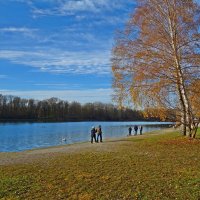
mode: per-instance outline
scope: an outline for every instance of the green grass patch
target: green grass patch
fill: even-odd
[[[60,154],[56,157],[35,161],[31,163],[10,165],[0,167],[0,199],[27,199],[83,199],[88,200],[93,199],[102,200],[111,199],[115,200],[120,199],[142,199],[146,200],[153,199],[178,199],[183,200],[185,199],[196,200],[200,199],[200,140],[190,140],[181,136],[177,132],[153,136],[129,138],[123,140],[124,142],[115,142],[114,147],[114,151],[98,151],[82,152],[74,154]]]

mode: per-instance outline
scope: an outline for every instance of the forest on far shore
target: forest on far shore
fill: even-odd
[[[118,109],[118,107],[112,104],[107,104],[98,102],[94,103],[88,103],[82,104],[78,102],[70,102],[58,99],[59,98],[53,98],[42,100],[26,99],[14,96],[8,95],[0,95],[0,121],[44,121],[52,121],[50,122],[57,121],[132,121],[147,120],[143,117],[143,113],[140,111],[129,109],[131,108]],[[157,120],[159,119],[153,118],[148,118],[148,120]]]

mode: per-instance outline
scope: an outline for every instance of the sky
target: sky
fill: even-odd
[[[77,101],[82,103],[99,101],[104,102],[111,102],[112,86],[112,76],[110,60],[111,56],[111,51],[114,44],[115,31],[123,28],[135,6],[134,0],[0,0],[0,93],[18,96],[26,98],[44,99],[52,97],[57,97],[64,100],[73,101]]]

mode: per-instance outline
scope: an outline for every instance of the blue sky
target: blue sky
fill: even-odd
[[[135,5],[134,0],[35,0],[0,0],[0,93],[5,94],[17,95],[17,96],[40,99],[55,97],[71,101],[88,102],[100,101],[105,102],[111,102],[112,84],[112,77],[110,63],[110,58],[114,35],[116,30],[122,28],[129,17],[130,12],[134,9]]]

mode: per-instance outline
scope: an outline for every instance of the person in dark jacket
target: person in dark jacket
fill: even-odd
[[[142,135],[143,127],[144,126],[140,126],[140,135]]]
[[[131,136],[132,128],[133,127],[129,127],[128,132],[129,130],[129,136]]]
[[[102,142],[102,132],[101,125],[99,125],[99,127],[97,129],[97,143],[99,140],[100,137],[100,142]]]
[[[137,135],[138,127],[137,125],[134,126],[135,134],[133,135]]]
[[[91,143],[93,143],[93,138],[96,143],[96,132],[95,127],[92,127],[91,132]]]

